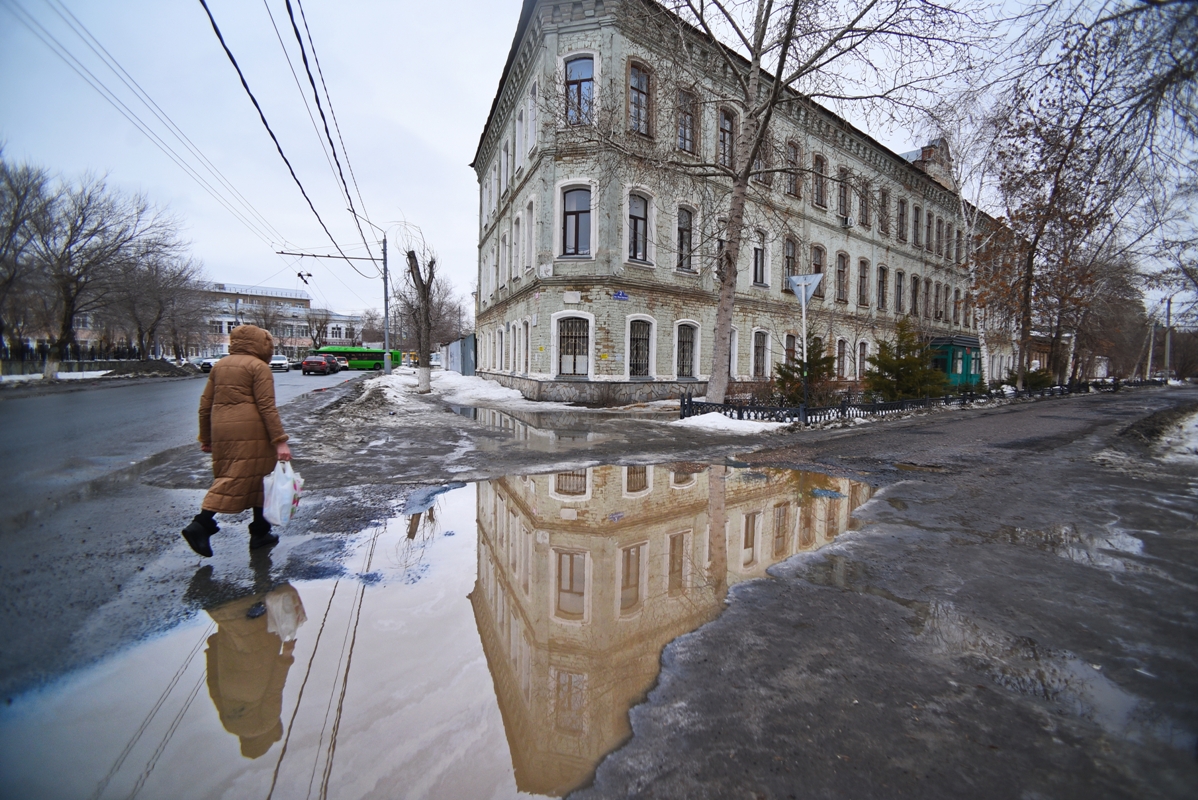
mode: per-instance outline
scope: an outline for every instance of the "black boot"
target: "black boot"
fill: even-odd
[[[249,531],[251,535],[249,544],[250,550],[272,546],[278,543],[279,537],[271,533],[271,524],[264,519],[254,519],[249,526]]]
[[[182,535],[193,551],[204,557],[212,557],[213,553],[208,539],[220,529],[211,515],[207,515],[202,512],[194,517],[192,521],[182,531]]]

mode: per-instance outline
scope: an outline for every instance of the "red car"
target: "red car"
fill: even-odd
[[[327,355],[310,355],[304,359],[301,365],[302,374],[306,375],[316,373],[325,375],[330,374],[335,374],[340,368],[335,357]]]

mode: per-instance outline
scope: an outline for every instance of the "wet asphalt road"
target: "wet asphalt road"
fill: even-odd
[[[855,514],[861,527],[831,547],[772,567],[773,580],[739,586],[721,618],[666,647],[661,676],[647,703],[632,710],[633,739],[600,766],[594,785],[571,798],[862,798],[1193,798],[1198,780],[1198,466],[1156,462],[1131,425],[1152,412],[1197,395],[1193,390],[1091,396],[956,415],[933,416],[863,431],[827,434],[743,457],[751,463],[816,468],[868,480],[881,490]]]
[[[396,411],[350,386],[301,397],[281,409],[311,491],[294,525],[298,533],[319,530],[330,539],[364,530],[416,484],[560,470],[587,464],[733,460],[820,470],[868,481],[880,491],[858,514],[862,528],[828,549],[773,567],[773,579],[739,586],[721,618],[668,647],[657,689],[632,713],[634,739],[606,759],[584,797],[1191,797],[1198,782],[1194,735],[1198,727],[1198,589],[1198,470],[1156,464],[1137,438],[1119,432],[1151,413],[1198,397],[1192,390],[1148,390],[943,413],[851,429],[748,438],[689,432],[653,421],[593,413],[459,415],[435,401],[417,400]],[[7,536],[0,567],[0,689],[21,692],[181,621],[198,560],[179,541],[178,530],[194,512],[211,475],[195,448],[181,444],[129,479],[57,508]],[[244,520],[230,519],[215,543],[218,574],[245,572]],[[274,555],[281,581],[319,566],[320,550],[299,559],[285,539]]]

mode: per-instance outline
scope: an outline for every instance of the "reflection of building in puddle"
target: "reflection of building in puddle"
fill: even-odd
[[[584,445],[609,440],[611,436],[586,429],[589,423],[594,423],[594,418],[588,419],[579,414],[570,412],[508,412],[487,408],[470,409],[470,417],[485,427],[505,433],[515,440],[533,444]]]
[[[715,617],[729,584],[764,575],[767,567],[797,552],[825,545],[847,527],[851,510],[870,497],[870,486],[814,473],[777,470],[759,472],[693,464],[666,466],[596,467],[540,476],[507,478],[478,484],[478,580],[471,598],[506,727],[519,790],[560,796],[585,781],[600,758],[629,736],[628,708],[642,698],[657,676],[661,649],[671,640]]]
[[[207,611],[219,628],[207,641],[207,680],[210,695],[225,729],[240,738],[242,755],[250,759],[261,757],[282,736],[281,707],[283,690],[291,664],[296,632],[306,617],[298,592],[288,584],[282,584],[265,595],[253,595],[224,603]]]

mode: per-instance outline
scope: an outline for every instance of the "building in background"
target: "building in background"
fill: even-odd
[[[223,283],[212,283],[206,287],[210,306],[208,340],[203,356],[228,352],[229,333],[239,324],[253,324],[269,330],[276,341],[276,352],[295,357],[306,355],[313,347],[329,345],[353,346],[361,344],[362,316],[357,314],[344,314],[312,306],[311,298],[305,290]]]

